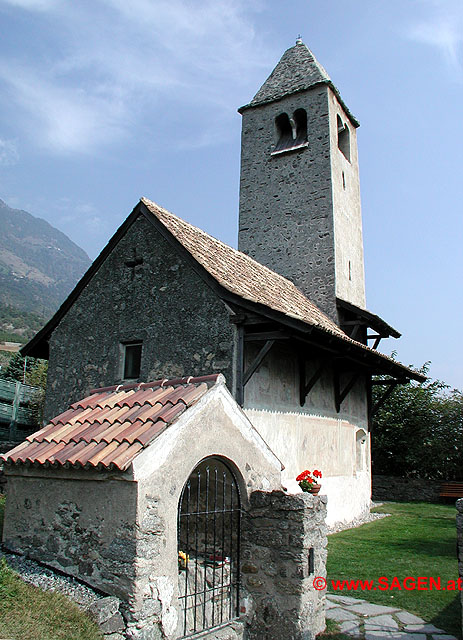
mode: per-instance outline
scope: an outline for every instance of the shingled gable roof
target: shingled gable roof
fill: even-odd
[[[325,70],[305,44],[298,40],[297,44],[285,51],[277,65],[249,104],[245,105],[238,110],[241,113],[248,109],[281,99],[291,94],[303,91],[322,84],[330,86],[354,126],[358,127],[359,123],[349,110],[342,99],[338,90]]]
[[[235,302],[248,301],[259,310],[274,311],[279,321],[294,320],[300,330],[318,328],[323,335],[337,338],[341,346],[349,345],[359,350],[374,363],[377,373],[389,373],[401,378],[422,380],[426,378],[394,360],[350,338],[290,281],[239,251],[214,238],[205,232],[169,212],[148,199],[144,197],[121,226],[49,322],[20,350],[23,355],[47,358],[47,339],[104,261],[139,215],[144,215],[178,247],[189,254],[203,276],[207,275],[215,284],[217,295],[225,295],[226,290],[236,298]]]
[[[251,258],[247,255],[214,238],[202,230],[190,224],[147,199],[142,197],[142,202],[147,208],[187,250],[198,263],[223,287],[243,299],[266,306],[287,316],[307,323],[313,326],[318,326],[331,333],[341,337],[345,336],[341,329],[299,290],[292,282]]]
[[[60,468],[82,468],[103,471],[108,470],[125,471],[140,452],[148,446],[185,411],[193,405],[213,386],[225,381],[221,374],[200,377],[163,380],[141,384],[137,383],[94,389],[89,396],[71,406],[68,410],[56,417],[45,427],[29,436],[24,442],[0,457],[7,464]]]

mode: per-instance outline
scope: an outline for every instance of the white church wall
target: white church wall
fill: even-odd
[[[371,495],[371,473],[369,439],[367,428],[367,411],[364,381],[359,380],[342,404],[340,413],[336,413],[334,403],[333,372],[328,367],[311,391],[302,408],[299,403],[299,375],[295,355],[281,347],[274,347],[245,387],[245,413],[262,437],[282,462],[285,468],[282,474],[283,485],[291,492],[300,491],[295,477],[305,469],[319,469],[323,472],[322,493],[328,496],[327,524],[352,521],[368,509]],[[318,365],[318,361],[312,360],[307,365],[307,380]],[[258,347],[252,347],[245,356],[250,360],[254,357]],[[341,386],[346,385],[347,379],[341,379]]]
[[[371,493],[371,477],[368,433],[366,439],[363,469],[357,469],[357,458],[356,435],[359,430],[356,426],[344,421],[308,414],[288,413],[249,409],[244,409],[247,415],[260,434],[282,461],[285,467],[282,473],[282,483],[291,494],[300,491],[295,478],[304,469],[319,469],[323,473],[321,494],[328,496],[327,515],[327,524],[330,526],[337,522],[349,522],[358,517],[369,509]]]

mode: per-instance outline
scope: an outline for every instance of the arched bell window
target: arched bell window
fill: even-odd
[[[181,613],[182,637],[186,637],[223,624],[239,616],[241,507],[239,487],[234,473],[227,461],[214,457],[208,457],[198,464],[183,487],[178,508],[178,552],[179,574],[179,598]]]
[[[300,145],[307,142],[307,115],[304,109],[300,108],[295,111],[293,117],[296,127],[296,137],[295,144]]]
[[[276,143],[275,151],[285,150],[293,145],[293,131],[291,123],[287,113],[282,113],[276,117],[275,122],[277,132],[278,140],[277,145]]]
[[[275,120],[275,124],[277,137],[277,141],[273,153],[278,153],[306,146],[307,142],[307,115],[305,110],[301,108],[296,110],[291,118],[286,113],[282,113],[277,116]]]
[[[350,163],[350,134],[349,129],[346,123],[344,123],[339,115],[337,115],[337,127],[338,143],[338,147],[345,157]]]

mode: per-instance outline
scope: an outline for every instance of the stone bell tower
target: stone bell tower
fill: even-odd
[[[356,129],[360,124],[349,111],[327,73],[299,38],[296,45],[285,52],[276,67],[250,103],[239,109],[242,116],[242,133],[239,232],[239,249],[263,264],[293,281],[299,289],[335,321],[339,322],[336,298],[365,309],[364,265]]]

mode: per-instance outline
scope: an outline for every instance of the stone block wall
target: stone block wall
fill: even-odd
[[[242,555],[243,608],[248,618],[248,640],[307,640],[313,638],[325,628],[325,590],[317,591],[313,585],[314,577],[326,577],[327,542],[325,521],[326,511],[326,497],[307,494],[286,494],[282,491],[264,492],[258,491],[251,495],[250,508],[244,519]]]
[[[224,305],[188,264],[153,227],[144,217],[140,215],[103,263],[56,328],[50,339],[50,354],[44,419],[48,420],[64,411],[73,402],[87,395],[90,389],[123,382],[122,344],[129,342],[143,342],[139,380],[145,381],[222,372],[231,386],[232,378],[233,329],[229,322],[229,314]],[[125,264],[136,255],[142,262],[134,272]]]
[[[418,478],[403,478],[373,474],[372,479],[372,500],[379,500],[419,501],[432,502],[439,502],[440,483],[433,483],[429,480]]]

